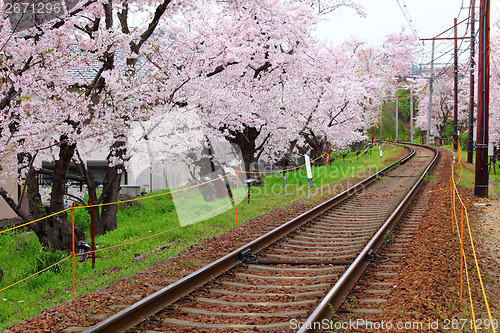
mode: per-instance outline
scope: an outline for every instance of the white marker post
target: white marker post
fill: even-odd
[[[305,156],[305,160],[307,175],[309,182],[310,187],[312,188],[313,184],[312,181],[312,174],[310,162],[310,157],[307,155],[303,155]]]
[[[380,157],[383,157],[382,147],[380,146],[379,145]]]

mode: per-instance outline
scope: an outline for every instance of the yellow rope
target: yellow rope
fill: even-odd
[[[86,208],[105,206],[116,204],[125,203],[143,200],[149,199],[157,197],[165,196],[169,194],[185,191],[194,188],[216,181],[235,173],[236,172],[232,172],[212,180],[201,183],[188,187],[155,195],[137,198],[109,203],[83,206],[77,206],[73,209],[88,209]],[[62,213],[70,210],[72,208],[68,208],[64,210],[35,220],[26,223],[1,231],[0,230],[0,234],[32,224]]]
[[[462,199],[459,192],[453,177],[452,175],[452,181],[454,192],[458,198],[462,206],[464,207],[467,225],[469,235],[471,244],[472,251],[481,287],[483,297],[486,307],[490,321],[492,325],[491,327],[493,332],[496,333],[496,331],[493,325],[493,321],[492,317],[491,312],[487,298],[484,285],[481,274],[473,240],[472,233],[469,221],[468,215],[467,208]],[[461,169],[463,173],[463,164],[461,164],[461,159],[459,158]],[[458,232],[458,226],[457,229]]]
[[[0,234],[16,229],[23,227],[30,224],[38,222],[43,220],[57,215],[68,211],[72,209],[70,208],[68,208],[64,210],[38,219],[22,224],[2,231],[0,231]]]
[[[217,178],[202,183],[184,188],[150,196],[108,203],[91,205],[79,206],[74,207],[74,209],[85,209],[93,207],[99,207],[112,205],[116,204],[132,202],[150,199],[188,190],[222,179],[236,173],[232,172]],[[70,210],[71,208],[64,209],[65,210],[51,214],[47,216],[31,221],[25,223],[5,230],[0,231],[0,234],[23,227],[46,219]],[[294,170],[305,166],[305,164],[292,168],[284,170],[274,171],[253,172],[239,171],[247,174],[260,173],[268,174],[284,172]],[[326,152],[310,162],[314,162],[327,154]]]
[[[168,230],[152,235],[128,242],[101,249],[98,249],[94,251],[90,251],[82,253],[77,253],[78,256],[82,255],[86,255],[94,253],[112,249],[124,246],[129,245],[145,240],[156,237],[161,235],[181,228],[183,226],[178,226]],[[35,276],[66,260],[73,257],[69,256],[48,267],[17,282],[0,290],[1,292],[14,286]],[[187,223],[190,224],[195,222],[227,206],[233,202],[228,202],[228,203],[210,212]]]
[[[224,178],[235,173],[233,172],[218,178],[189,187],[151,196],[103,204],[73,207],[76,209],[80,209],[130,202],[143,200],[167,195],[173,193],[179,192],[198,187]],[[153,235],[152,235],[128,242],[97,250],[81,253],[77,255],[86,255],[129,245],[165,234],[181,228],[183,226],[179,226]],[[69,211],[72,208],[68,208],[64,210],[50,215],[1,231],[0,234],[9,231],[20,228],[27,225],[41,221],[62,213]],[[56,263],[15,283],[0,290],[0,292],[10,288],[39,274],[64,261],[73,257],[69,256]],[[233,202],[228,202],[228,203],[208,213],[189,222],[188,224],[191,224],[231,204]],[[307,184],[294,191],[284,195],[290,195],[309,185]],[[325,168],[317,177],[313,179],[313,181],[322,176],[326,172]],[[277,171],[278,172],[283,172],[299,168],[305,166],[304,165],[290,169]],[[312,161],[313,162],[322,157],[326,154],[326,152]],[[270,172],[261,172],[265,174]],[[256,199],[260,201],[265,199]]]
[[[476,325],[475,315],[472,297],[472,293],[470,284],[470,280],[467,265],[467,260],[464,252],[460,254],[463,255],[467,282],[468,289],[469,295],[469,299],[471,308],[471,312],[474,324],[475,331],[477,332]],[[463,243],[463,240],[460,233],[460,228],[458,222],[458,218],[457,216],[455,206],[453,209],[454,212],[453,216],[454,216],[453,220],[456,227],[457,236],[460,242]],[[462,283],[462,281],[459,282]]]
[[[14,286],[35,276],[42,273],[43,272],[71,258],[72,258],[72,253],[71,255],[49,266],[44,269],[25,278],[0,290],[0,292],[1,292]]]
[[[307,165],[306,164],[302,164],[302,165],[287,169],[274,171],[258,171],[252,172],[248,171],[240,171],[240,172],[248,174],[270,174],[281,173],[289,171],[298,169],[303,167]],[[327,152],[323,153],[323,154],[311,161],[311,163],[314,162],[327,154]]]
[[[476,268],[480,282],[481,287],[484,301],[486,306],[490,322],[493,326],[493,322],[492,316],[486,294],[478,262],[476,253],[473,241],[472,234],[469,222],[467,210],[465,207],[465,212],[468,229],[470,239],[471,243],[472,251],[474,258],[476,266]],[[496,332],[495,328],[492,326],[493,333],[494,332]]]
[[[74,208],[76,209],[84,209],[94,207],[104,206],[124,203],[138,201],[164,196],[166,195],[184,191],[191,189],[196,188],[209,183],[222,179],[230,175],[235,174],[235,172],[232,172],[217,178],[195,185],[175,190],[164,193],[154,195],[138,198],[131,199],[122,201],[113,202],[111,203],[99,204],[84,206],[80,206]]]

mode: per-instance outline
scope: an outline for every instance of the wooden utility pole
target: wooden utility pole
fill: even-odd
[[[474,110],[474,82],[475,60],[475,0],[471,0],[471,20],[470,18],[471,26],[471,47],[470,45],[471,52],[470,61],[471,65],[470,72],[470,88],[469,111],[468,138],[468,152],[467,163],[473,163],[473,151],[474,145],[473,138]]]
[[[477,118],[477,136],[476,153],[475,182],[474,195],[480,197],[488,197],[488,180],[489,182],[488,165],[489,119],[489,87],[490,65],[489,61],[490,57],[490,0],[480,0],[479,39],[478,97]]]
[[[455,17],[454,22],[454,107],[453,130],[453,149],[456,151],[458,148],[458,58],[457,25],[457,20]]]

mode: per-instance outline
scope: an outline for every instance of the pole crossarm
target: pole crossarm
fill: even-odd
[[[438,39],[438,37],[451,30],[454,29],[454,26],[453,26],[448,29],[435,36],[434,38],[424,39],[419,39],[422,40],[431,40],[435,39],[434,40]],[[470,17],[468,17],[463,20],[457,23],[457,25],[458,25],[470,19]]]
[[[433,37],[435,38],[424,38],[420,39],[421,41],[438,40],[455,40],[455,38],[454,37],[444,38],[439,38]],[[471,39],[471,37],[463,36],[465,37],[457,37],[456,39],[458,40]]]

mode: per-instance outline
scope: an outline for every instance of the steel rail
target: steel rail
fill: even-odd
[[[322,203],[275,229],[211,263],[185,277],[150,295],[84,331],[85,333],[108,332],[122,332],[138,324],[147,317],[156,313],[213,279],[243,262],[241,255],[249,251],[256,253],[275,242],[326,211],[372,184],[381,176],[407,161],[415,155],[415,150],[407,146],[402,146],[409,150],[409,154],[332,198]]]
[[[428,146],[423,146],[434,151],[435,155],[433,159],[418,180],[395,210],[369,242],[354,261],[344,273],[339,280],[321,302],[315,310],[301,326],[298,333],[323,332],[326,326],[323,321],[332,319],[335,311],[339,309],[345,298],[350,292],[368,266],[370,262],[367,257],[370,254],[377,251],[383,243],[387,231],[390,231],[401,217],[422,185],[424,181],[425,176],[434,165],[440,153],[434,147]]]

